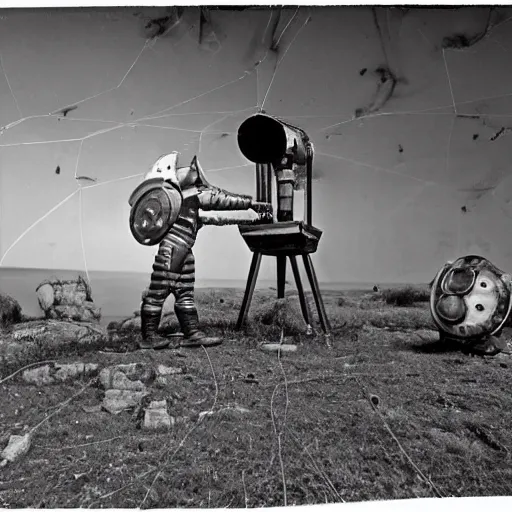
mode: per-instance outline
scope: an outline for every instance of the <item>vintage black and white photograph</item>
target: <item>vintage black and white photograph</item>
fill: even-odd
[[[0,508],[65,508],[263,508],[431,499],[433,508],[451,498],[507,498],[512,491],[512,5],[379,5],[237,4],[110,6],[14,6],[0,6]]]

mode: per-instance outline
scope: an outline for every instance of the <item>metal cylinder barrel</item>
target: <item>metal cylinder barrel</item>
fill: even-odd
[[[290,125],[274,117],[264,114],[256,114],[245,120],[240,126],[238,132],[238,143],[240,150],[245,157],[252,162],[259,164],[270,163],[279,163],[284,156],[288,154],[293,154],[293,162],[299,165],[303,165],[306,161],[306,154],[305,143],[309,140],[305,132],[299,128]]]

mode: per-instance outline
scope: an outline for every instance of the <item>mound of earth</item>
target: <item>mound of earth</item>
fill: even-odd
[[[22,310],[20,304],[16,300],[9,296],[4,294],[0,293],[0,328],[4,328],[22,321]]]

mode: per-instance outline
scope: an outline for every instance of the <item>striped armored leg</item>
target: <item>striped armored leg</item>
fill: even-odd
[[[161,243],[153,265],[153,270],[149,289],[143,296],[141,310],[141,322],[142,340],[139,344],[140,348],[164,348],[170,344],[170,340],[161,336],[157,333],[164,303],[176,284],[182,265],[188,249],[185,247],[176,246],[170,238],[166,237]]]
[[[184,339],[181,344],[182,347],[194,347],[219,345],[222,341],[220,338],[208,337],[200,331],[198,326],[199,322],[197,309],[195,303],[194,297],[195,277],[195,259],[191,249],[185,258],[181,272],[173,292],[175,296],[175,313],[179,322],[182,331],[184,335]]]

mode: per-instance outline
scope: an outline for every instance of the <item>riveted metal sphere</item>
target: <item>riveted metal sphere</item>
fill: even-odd
[[[510,313],[512,305],[511,296],[511,276],[501,271],[487,259],[479,256],[470,255],[458,259],[452,263],[447,263],[437,274],[432,285],[430,299],[430,310],[434,321],[440,332],[444,333],[446,337],[461,340],[472,340],[499,333]]]

